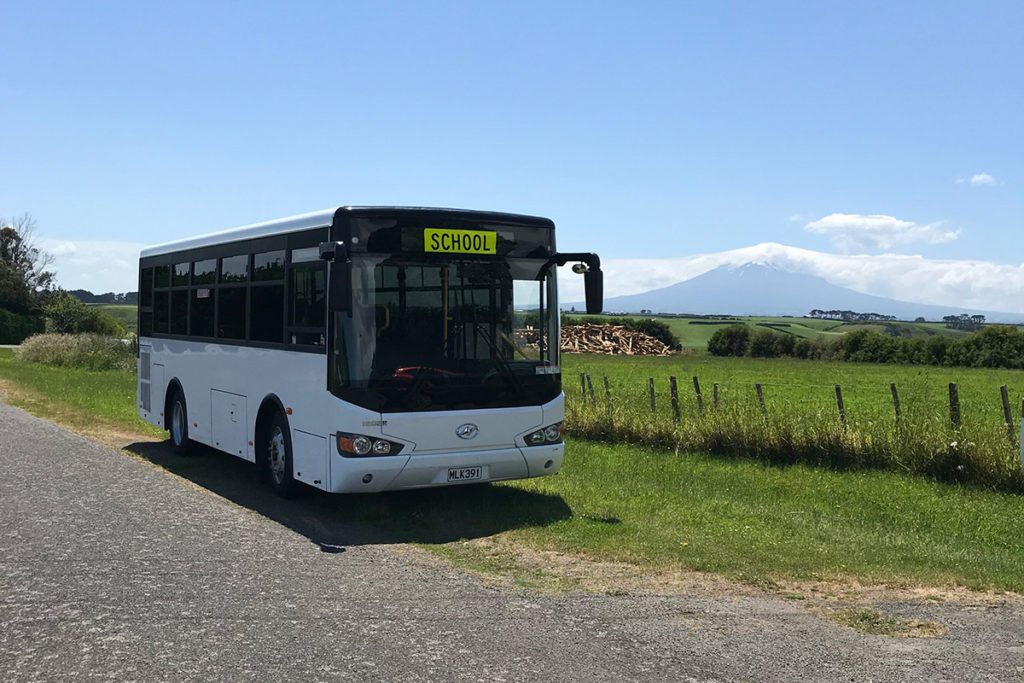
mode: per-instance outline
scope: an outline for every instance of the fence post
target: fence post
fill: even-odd
[[[693,383],[696,395],[697,402],[699,413],[702,414],[704,413],[704,407],[702,395],[700,386],[698,376],[693,376]]]
[[[896,421],[899,422],[901,415],[900,400],[896,384],[894,383],[890,383],[890,388],[892,396],[895,414]]]
[[[713,383],[713,394],[712,398],[713,402],[713,406],[716,410],[719,406],[719,387],[718,383]]]
[[[596,406],[595,392],[594,391],[591,375],[587,372],[586,377],[590,399],[593,406]]]
[[[1024,400],[1022,400],[1021,409],[1021,422],[1022,436],[1020,450],[1020,458],[1021,468],[1024,472]]]
[[[840,384],[836,384],[835,389],[837,404],[840,420],[845,431],[847,427],[847,422],[841,386]]]
[[[606,407],[606,411],[610,419],[611,416],[612,409],[611,404],[611,400],[609,380],[607,374],[603,374],[603,381],[605,393]]]
[[[1009,439],[1011,444],[1015,445],[1016,436],[1008,393],[1008,389],[1006,385],[1002,385],[1000,388],[1001,399],[1003,408],[1005,422]]]
[[[585,401],[586,395],[586,377],[585,373],[580,373],[581,396]]]
[[[762,412],[766,414],[766,405],[764,400],[762,386],[760,383],[756,383],[755,388],[758,401]]]
[[[955,429],[959,427],[961,421],[959,397],[958,396],[958,385],[955,383],[949,383],[949,406],[951,426]]]
[[[650,408],[652,413],[656,413],[656,399],[655,392],[654,379],[649,377],[648,384],[649,394]]]
[[[675,376],[670,376],[670,394],[675,423],[679,423],[681,420],[680,410],[678,398],[677,380]]]

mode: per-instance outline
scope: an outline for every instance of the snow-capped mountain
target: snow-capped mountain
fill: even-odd
[[[824,277],[782,269],[775,260],[769,258],[736,266],[724,265],[679,283],[637,294],[606,298],[604,308],[608,312],[637,312],[644,310],[667,313],[802,316],[814,309],[830,309],[877,313],[912,320],[920,315],[933,321],[952,314],[967,313],[985,315],[990,321],[1023,322],[1024,315],[909,302],[860,292],[830,283]]]

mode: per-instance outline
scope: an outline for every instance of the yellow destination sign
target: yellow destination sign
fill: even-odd
[[[497,233],[490,231],[433,228],[425,228],[424,233],[424,248],[425,252],[446,253],[496,254]]]

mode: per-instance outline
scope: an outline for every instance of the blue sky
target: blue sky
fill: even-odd
[[[536,213],[556,219],[561,249],[598,251],[607,259],[641,263],[609,277],[609,294],[641,287],[644,259],[692,264],[692,257],[773,242],[823,253],[919,254],[928,263],[955,261],[965,275],[941,293],[928,288],[932,273],[899,298],[923,300],[957,294],[983,299],[995,284],[973,282],[971,262],[982,261],[1001,278],[1017,277],[1024,295],[1024,270],[1014,242],[1024,221],[1024,2],[757,3],[226,3],[25,3],[0,0],[0,98],[0,217],[30,212],[57,258],[62,285],[131,289],[130,252],[145,244],[345,203],[437,205]],[[852,276],[843,284],[876,291],[880,285]]]

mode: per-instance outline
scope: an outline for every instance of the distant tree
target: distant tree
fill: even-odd
[[[35,240],[36,223],[28,213],[10,220],[0,218],[0,308],[22,313],[38,312],[45,294],[53,288],[55,274],[48,269],[53,261],[52,256],[38,247]]]
[[[61,334],[94,333],[115,336],[120,336],[124,334],[124,328],[108,314],[98,308],[87,305],[66,291],[58,291],[50,297],[44,309],[48,331]]]
[[[963,313],[958,315],[948,315],[943,317],[943,321],[948,328],[970,331],[981,329],[985,322],[985,315],[971,315]]]
[[[918,316],[920,317],[915,318],[914,322],[917,323],[922,323],[926,322],[926,319],[924,317]]]

